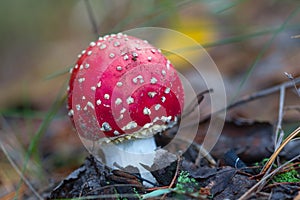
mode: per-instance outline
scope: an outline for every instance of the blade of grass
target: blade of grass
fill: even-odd
[[[72,67],[70,65],[69,67],[55,72],[54,73],[49,75],[44,78],[44,80],[51,80],[60,76],[62,76],[68,73]]]
[[[62,93],[60,93],[58,97],[50,109],[51,110],[47,113],[45,118],[43,122],[40,126],[34,137],[31,142],[29,146],[27,154],[29,158],[31,155],[35,155],[35,159],[39,159],[38,149],[38,145],[41,137],[42,137],[46,130],[49,126],[52,121],[59,110],[63,105],[64,104],[66,99],[66,95],[65,94],[62,98]],[[65,88],[63,91],[65,92]]]
[[[39,194],[37,191],[27,179],[24,175],[24,173],[20,170],[15,162],[11,157],[2,143],[2,141],[0,141],[0,147],[11,165],[15,170],[24,182],[33,193],[38,199],[43,199]],[[16,199],[18,196],[19,191],[21,186],[16,190],[15,197],[14,199]]]
[[[280,27],[275,27],[267,29],[260,30],[252,33],[241,35],[223,39],[215,42],[207,43],[203,44],[202,46],[205,48],[215,47],[218,46],[230,44],[241,42],[257,37],[275,33],[281,29],[281,25]],[[292,29],[296,28],[297,29],[300,27],[299,24],[293,24],[295,25],[286,26],[286,29]]]
[[[235,36],[219,40],[220,41],[213,41],[215,42],[200,44],[205,48],[210,48],[225,45],[237,43],[246,41],[257,37],[266,35],[271,34],[279,30],[280,28],[281,27],[276,27],[274,28],[266,29],[247,34]],[[186,47],[178,49],[176,49],[176,52],[185,52],[192,51],[199,48],[198,46],[196,47],[192,46],[190,47]],[[292,29],[296,29],[300,27],[297,23],[297,25],[294,24],[294,25],[287,26],[286,29],[290,30]],[[164,52],[165,55],[169,55],[172,53],[168,52]]]
[[[62,95],[65,93],[65,88],[66,87],[62,87],[58,94],[56,99],[55,101],[46,115],[45,118],[37,131],[31,141],[25,155],[24,163],[21,170],[22,174],[25,174],[27,167],[28,162],[31,156],[33,156],[37,164],[41,165],[41,161],[40,159],[38,150],[39,142],[41,138],[50,124],[54,117],[65,101],[66,97],[66,95]],[[21,186],[22,182],[22,179],[20,179],[17,189],[17,191],[18,191]],[[67,84],[65,82],[64,86]],[[18,195],[18,192],[15,194]]]
[[[164,19],[167,15],[173,14],[173,9],[169,9],[169,7],[167,6],[161,7],[161,4],[157,4],[159,5],[153,8],[153,9],[148,11],[147,13],[142,16],[140,14],[136,15],[129,15],[126,19],[122,20],[112,28],[112,32],[119,32],[119,31],[124,29],[127,25],[131,23],[135,24],[136,27],[144,26],[148,25],[149,26],[153,25],[160,20]],[[174,4],[173,8],[178,8],[184,6],[196,1],[198,0],[186,0],[184,1],[180,1]],[[137,21],[136,19],[142,19],[141,21]],[[172,2],[174,1],[169,1]]]
[[[174,9],[168,9],[168,7],[166,6],[162,8],[160,7],[156,7],[152,10],[145,14],[145,18],[150,17],[154,18],[153,21],[141,22],[149,25],[153,24],[159,20],[167,16],[165,15],[169,13],[173,13]],[[118,32],[121,30],[134,19],[139,19],[142,17],[139,15],[128,15],[128,17],[123,20],[121,20],[118,24],[113,27],[111,32]],[[90,2],[87,1],[89,0],[85,0],[85,4],[87,11],[89,15],[89,21],[90,19],[92,25],[95,32],[99,35],[99,31],[98,30],[96,31],[97,26],[96,25],[96,21],[95,16],[92,12],[90,8],[91,7]],[[66,74],[68,73],[71,67],[72,66],[69,67],[61,70],[49,75],[44,79],[46,80],[50,80]],[[181,1],[175,4],[174,7],[178,7],[183,6],[195,1],[196,0],[184,0],[186,1]],[[156,10],[155,11],[155,12],[152,11]],[[174,1],[169,1],[172,2]]]
[[[221,14],[221,13],[226,11],[244,2],[245,1],[247,0],[238,0],[235,2],[231,3],[228,5],[227,5],[224,7],[220,9],[215,12],[217,14]]]
[[[99,36],[100,33],[99,32],[96,20],[95,13],[94,15],[93,9],[89,0],[84,0],[84,2],[88,15],[90,21],[92,25],[93,31],[97,37],[98,36]]]
[[[21,112],[17,109],[11,108],[12,109],[8,109],[0,110],[1,115],[7,117],[21,118],[26,119],[39,120],[44,118],[45,114],[45,112],[43,112],[32,110],[26,110],[26,112]]]
[[[262,49],[259,53],[256,58],[250,66],[247,71],[245,76],[241,82],[238,88],[236,93],[233,97],[229,102],[234,102],[237,97],[245,84],[248,80],[250,76],[254,70],[260,60],[266,52],[270,47],[278,34],[282,32],[285,28],[288,22],[299,12],[300,8],[300,6],[298,6],[298,7],[291,12],[291,13],[282,24],[273,34],[271,38],[266,42]]]
[[[170,1],[160,1],[165,3],[163,5],[161,2],[160,6],[162,11],[158,11],[159,14],[156,14],[152,13],[149,18],[145,18],[148,20],[144,20],[138,24],[140,25],[138,26],[152,26],[155,24],[156,24],[164,19],[171,16],[178,12],[178,4],[174,4],[172,0]],[[182,5],[184,5],[183,3]]]

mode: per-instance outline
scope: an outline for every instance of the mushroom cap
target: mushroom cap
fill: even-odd
[[[75,66],[71,70],[71,76],[69,84],[68,97],[68,106],[69,114],[77,130],[82,137],[91,140],[97,140],[101,139],[107,142],[119,142],[125,139],[149,137],[157,133],[165,130],[177,123],[177,117],[181,115],[184,102],[184,94],[182,84],[176,71],[170,61],[157,49],[144,40],[118,33],[101,37],[95,42],[91,42],[89,47],[80,54]]]

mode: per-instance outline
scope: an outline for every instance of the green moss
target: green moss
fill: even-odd
[[[292,169],[286,172],[275,175],[272,180],[273,183],[287,182],[294,183],[296,182],[300,182],[300,174],[294,169]]]
[[[183,193],[191,193],[198,189],[198,184],[196,180],[195,179],[190,177],[190,174],[186,171],[182,171],[179,176],[177,182],[176,186],[176,190]]]
[[[274,183],[289,182],[291,183],[300,182],[300,175],[296,169],[292,168],[290,170],[285,172],[276,174],[272,179],[271,182]],[[263,166],[268,162],[269,158],[266,158],[261,161],[262,162],[255,163],[255,166]],[[274,163],[272,166],[272,167],[277,168],[278,166]],[[300,168],[300,165],[299,166]]]

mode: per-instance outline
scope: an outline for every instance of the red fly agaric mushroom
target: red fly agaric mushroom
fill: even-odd
[[[146,41],[120,33],[101,37],[95,42],[91,42],[89,47],[81,53],[75,67],[71,69],[71,76],[68,91],[68,106],[69,114],[78,132],[81,137],[90,141],[100,147],[104,155],[105,164],[110,167],[114,167],[114,163],[123,167],[130,165],[137,167],[141,172],[142,168],[140,163],[150,166],[153,164],[153,156],[147,157],[146,154],[153,154],[157,147],[154,140],[154,135],[174,126],[182,112],[184,101],[184,96],[182,84],[176,71],[160,50],[155,48]],[[149,178],[149,176],[144,176],[144,178]],[[138,158],[133,155],[138,155]]]

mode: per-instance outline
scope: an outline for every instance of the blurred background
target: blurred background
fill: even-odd
[[[183,33],[198,41],[207,51],[216,64],[223,77],[229,101],[250,93],[258,91],[289,80],[283,73],[287,72],[296,77],[300,75],[300,2],[292,0],[270,0],[262,1],[230,0],[226,1],[218,0],[143,0],[139,1],[127,0],[120,1],[116,0],[75,0],[71,1],[31,0],[22,1],[12,0],[2,0],[0,4],[0,126],[1,141],[0,162],[0,196],[12,197],[18,193],[31,192],[30,187],[21,180],[22,175],[39,193],[56,183],[81,164],[88,153],[82,145],[68,118],[64,100],[70,67],[76,62],[77,56],[90,42],[98,38],[89,15],[93,15],[100,35],[115,33],[133,28],[148,26],[169,28]],[[278,115],[278,93],[262,99],[243,105],[229,112],[229,116],[276,123]],[[180,59],[170,58],[174,65],[192,81],[196,88],[198,79],[190,73],[188,65]],[[285,112],[284,121],[292,127],[299,125],[300,115],[296,108]],[[299,106],[299,98],[294,90],[287,90],[286,95],[286,106]],[[175,42],[167,36],[160,38],[162,43],[172,46]],[[199,86],[198,91],[206,89]]]

